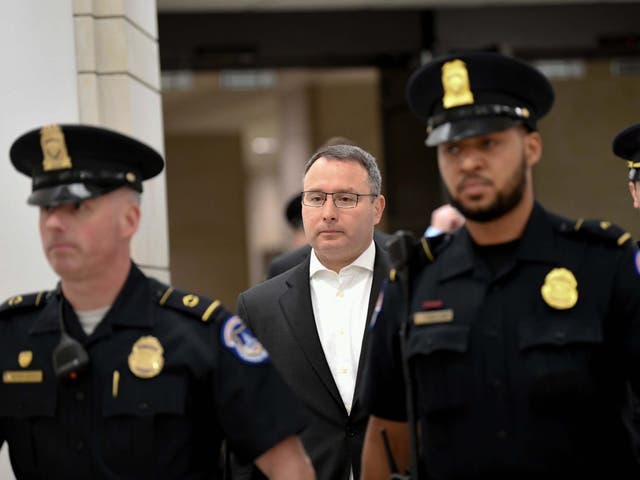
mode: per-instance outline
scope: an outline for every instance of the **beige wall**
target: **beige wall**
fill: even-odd
[[[380,130],[381,126],[378,84],[375,77],[347,83],[341,83],[328,82],[314,85],[310,90],[311,110],[311,117],[313,128],[313,142],[317,147],[331,137],[338,136],[347,137],[363,148],[369,151],[381,161],[382,154]]]
[[[537,197],[549,208],[573,218],[601,218],[620,224],[631,232],[636,238],[640,238],[640,219],[637,211],[633,210],[626,183],[627,170],[624,161],[614,156],[611,150],[611,142],[616,133],[626,126],[640,121],[640,82],[637,75],[621,76],[612,75],[609,60],[600,60],[586,63],[586,75],[582,78],[553,81],[557,99],[551,114],[540,123],[544,146],[542,162],[536,167],[534,176]]]
[[[232,134],[195,134],[174,134],[166,136],[167,180],[171,269],[173,283],[181,288],[219,299],[230,308],[234,308],[237,294],[248,286],[247,276],[244,175],[240,136]]]

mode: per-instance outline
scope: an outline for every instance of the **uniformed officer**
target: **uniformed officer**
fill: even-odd
[[[363,479],[390,478],[380,428],[385,429],[391,453],[401,473],[409,463],[409,440],[413,438],[412,478],[446,479],[639,478],[629,436],[627,411],[628,383],[640,393],[640,262],[627,233],[605,221],[571,221],[548,212],[533,199],[532,168],[541,158],[542,140],[535,123],[549,111],[553,101],[552,87],[541,73],[524,63],[499,54],[475,52],[438,58],[415,72],[408,85],[408,99],[413,112],[427,123],[427,146],[437,146],[439,170],[453,204],[466,218],[465,226],[451,234],[423,240],[411,248],[406,265],[402,255],[393,255],[400,270],[391,275],[380,313],[374,322],[365,383],[365,400],[372,413],[363,454]]]
[[[14,167],[32,178],[33,191],[27,202],[40,208],[40,234],[46,258],[61,280],[54,290],[13,296],[0,307],[0,442],[7,442],[14,471],[18,479],[215,479],[221,439],[225,436],[237,455],[247,461],[253,460],[271,478],[316,478],[296,434],[305,424],[298,405],[272,367],[267,353],[236,316],[230,313],[219,302],[175,289],[145,276],[130,258],[130,241],[139,224],[142,181],[159,174],[164,162],[157,152],[137,140],[103,128],[75,125],[51,125],[24,134],[14,142],[9,153]]]
[[[612,144],[613,153],[626,161],[628,169],[628,185],[635,209],[640,209],[640,124],[636,124],[626,128],[617,134]]]

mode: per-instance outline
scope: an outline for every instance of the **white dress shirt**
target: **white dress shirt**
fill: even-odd
[[[312,249],[310,260],[310,287],[313,310],[317,330],[325,356],[347,412],[351,413],[357,371],[363,338],[367,322],[367,314],[371,289],[375,256],[375,245],[373,240],[369,247],[351,264],[343,268],[338,273],[323,267]]]

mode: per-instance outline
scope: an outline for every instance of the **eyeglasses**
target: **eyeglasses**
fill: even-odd
[[[302,191],[302,201],[303,205],[311,207],[320,207],[324,205],[328,195],[332,196],[334,204],[337,208],[345,209],[354,208],[357,206],[360,197],[377,197],[379,194],[362,194],[343,192],[332,192],[310,191]]]

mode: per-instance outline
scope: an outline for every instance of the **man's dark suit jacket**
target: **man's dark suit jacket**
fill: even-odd
[[[301,434],[301,439],[312,461],[319,480],[347,480],[352,465],[355,480],[360,477],[360,459],[368,417],[363,409],[360,397],[364,364],[367,349],[368,327],[365,331],[356,380],[354,398],[351,413],[347,413],[325,357],[316,327],[311,299],[309,276],[310,258],[307,254],[307,259],[293,268],[244,292],[238,297],[238,313],[266,348],[276,368],[293,390],[304,402],[312,415],[312,422]],[[376,255],[367,318],[371,318],[383,279],[388,275],[388,262],[386,253],[376,242]]]
[[[311,248],[308,244],[292,250],[285,252],[275,257],[269,264],[266,278],[269,279],[274,277],[297,265],[305,260],[309,255]],[[381,248],[386,249],[386,241],[392,236],[374,229],[374,240]]]

